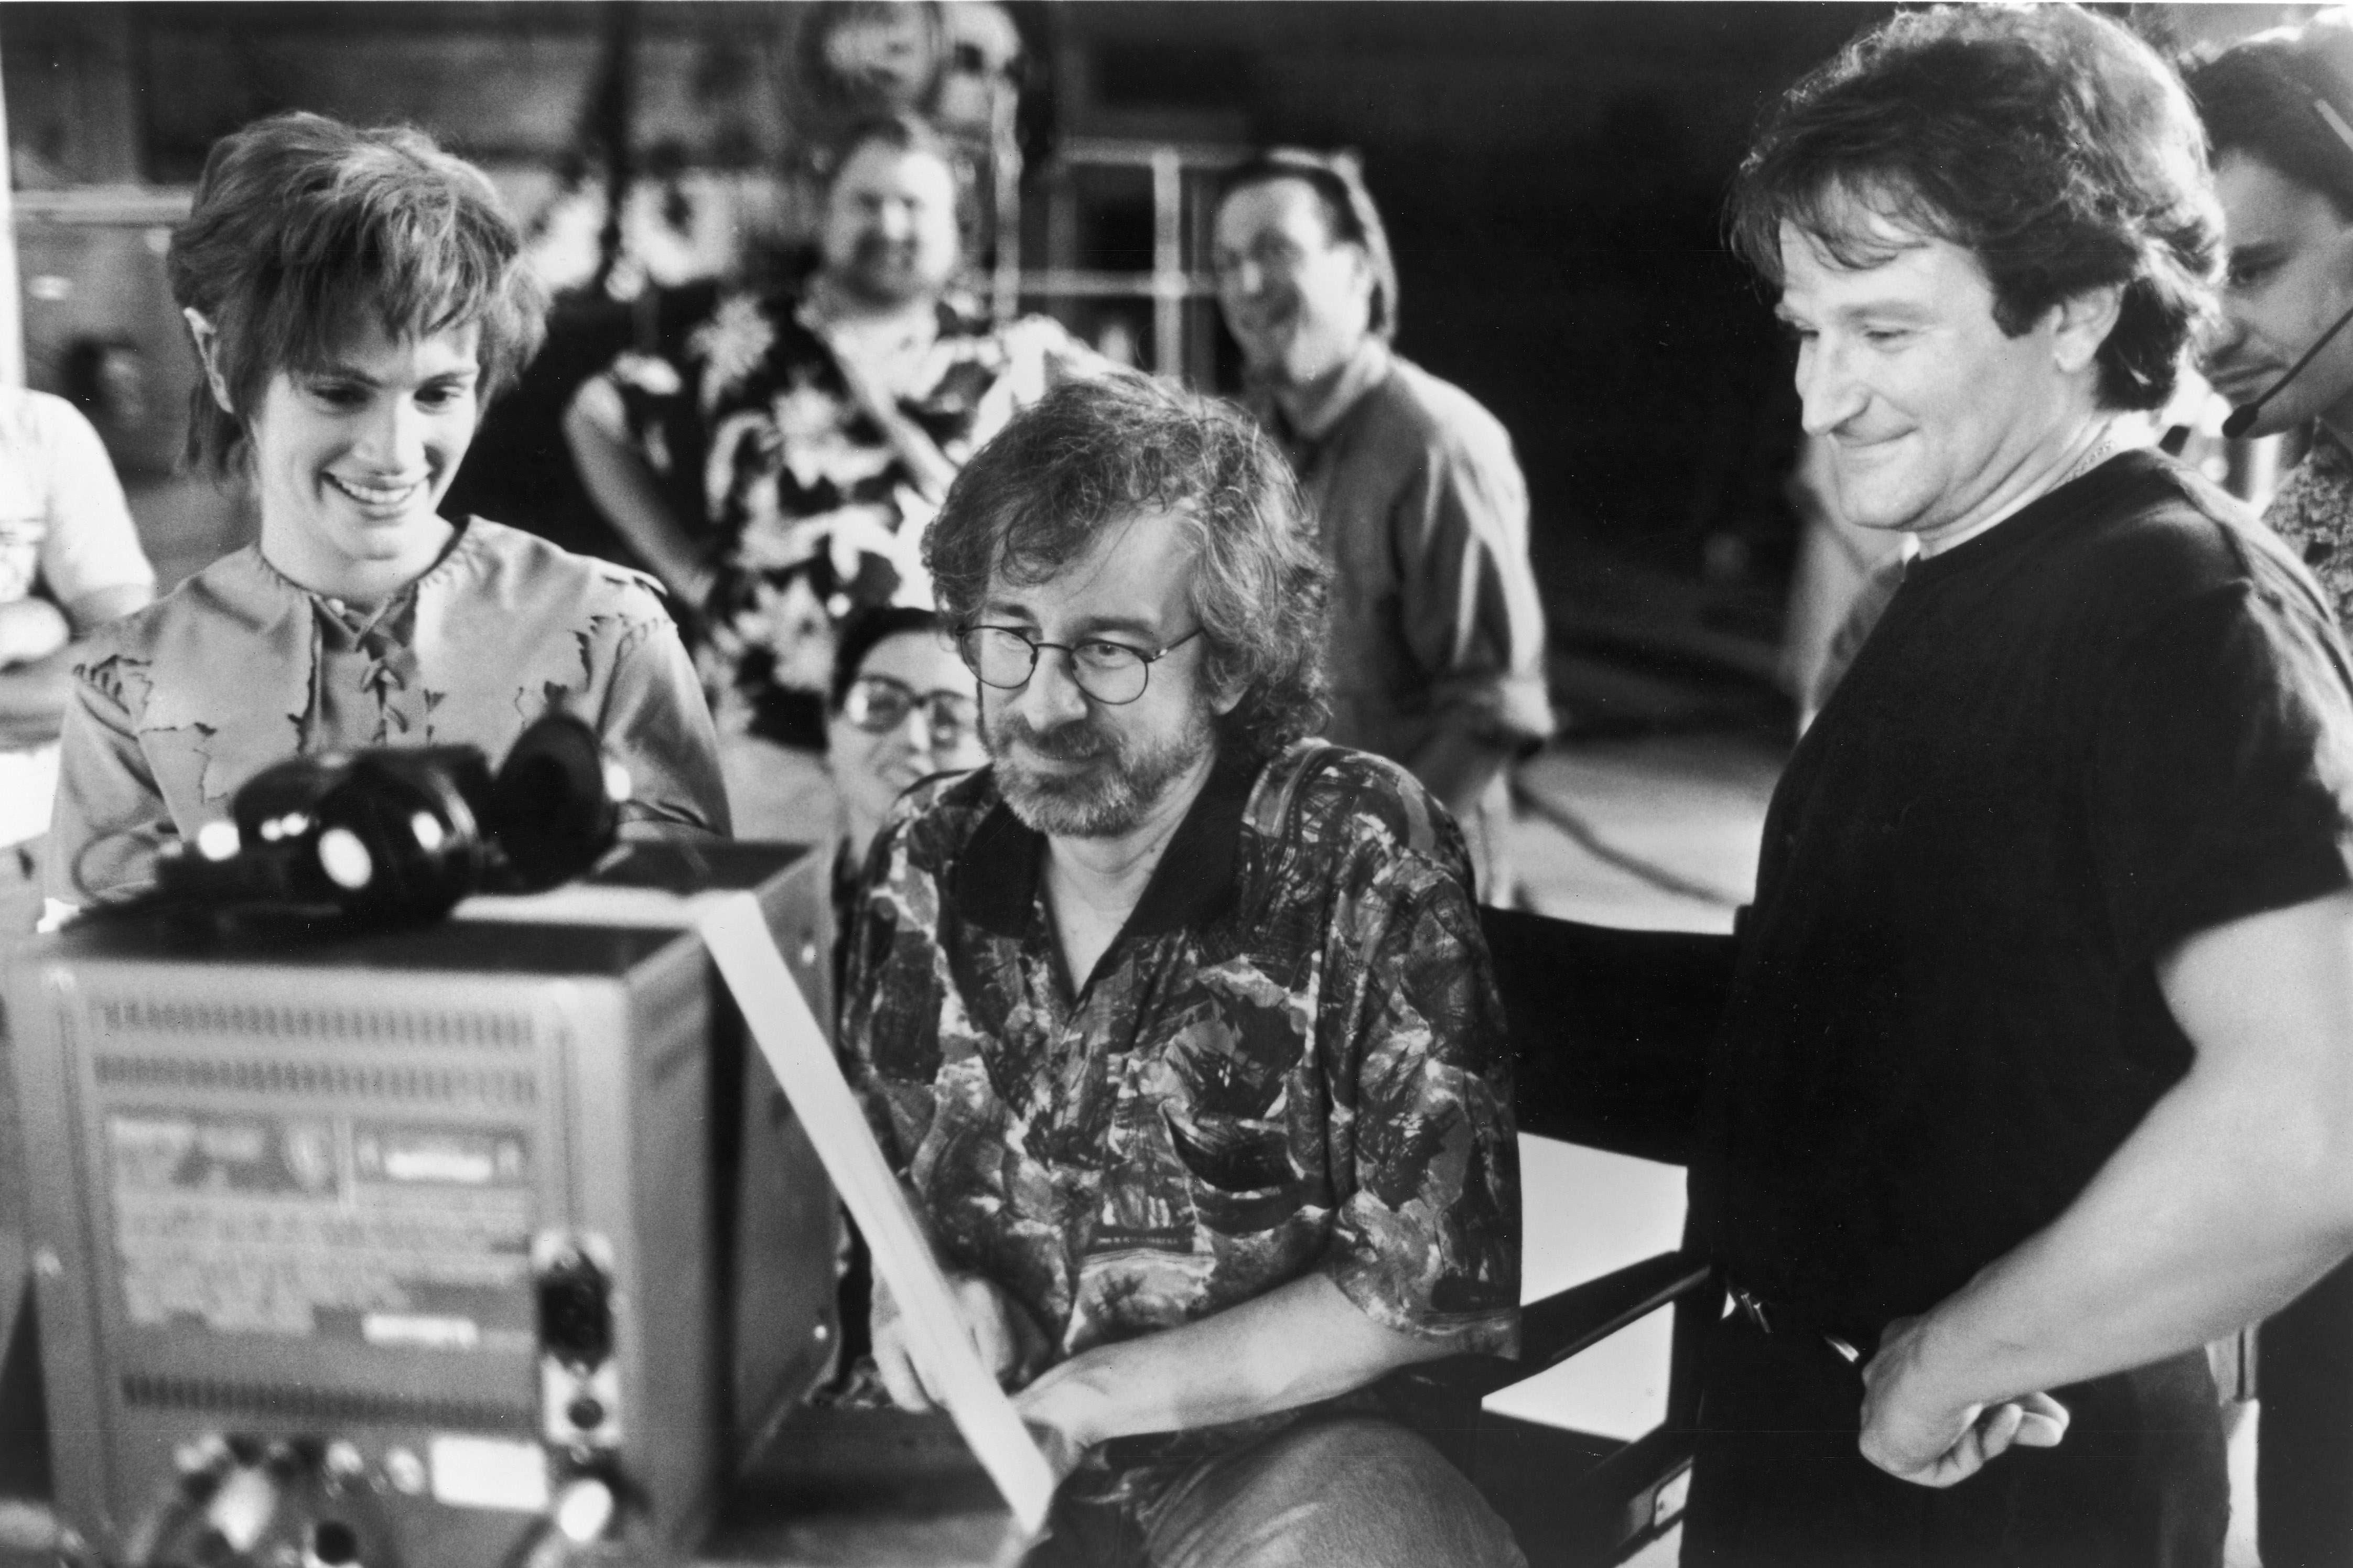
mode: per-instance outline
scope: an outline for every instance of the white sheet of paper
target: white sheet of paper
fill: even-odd
[[[1042,1528],[1056,1483],[1050,1466],[971,1342],[930,1245],[870,1129],[826,1038],[776,948],[754,896],[736,891],[697,897],[697,928],[729,986],[756,1044],[797,1113],[841,1198],[865,1235],[878,1272],[902,1313],[910,1351],[931,1387],[941,1391],[952,1419],[1025,1530],[1033,1534]]]

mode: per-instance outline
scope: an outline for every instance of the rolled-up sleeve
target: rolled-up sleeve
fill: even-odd
[[[606,749],[628,770],[632,792],[621,810],[623,830],[631,837],[649,837],[700,831],[726,837],[732,830],[729,805],[718,762],[715,731],[695,670],[672,626],[657,608],[622,631],[599,732]]]
[[[1417,662],[1430,676],[1432,704],[1443,720],[1497,749],[1519,754],[1548,739],[1554,727],[1544,670],[1546,620],[1528,557],[1528,494],[1505,434],[1484,425],[1449,432],[1399,495],[1393,528],[1401,551],[1402,634]]]

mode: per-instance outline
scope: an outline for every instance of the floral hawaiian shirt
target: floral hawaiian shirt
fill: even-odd
[[[2353,619],[2353,456],[2326,426],[2316,426],[2307,457],[2281,485],[2264,512],[2264,520],[2316,576],[2341,624]]]
[[[886,1152],[908,1176],[946,1262],[997,1281],[1030,1312],[1061,1355],[1200,1319],[1318,1271],[1378,1323],[1463,1351],[1516,1352],[1520,1219],[1510,1056],[1460,830],[1399,766],[1332,747],[1282,808],[1286,765],[1219,765],[1166,849],[1128,922],[1082,987],[1066,973],[1039,875],[1044,843],[1003,805],[987,770],[923,793],[877,843],[848,956],[842,1040]],[[1291,1418],[1279,1415],[1192,1436],[1193,1447],[1257,1436]]]
[[[791,297],[728,293],[665,354],[624,353],[607,372],[621,395],[629,432],[683,517],[704,531],[718,574],[700,660],[716,698],[747,704],[746,726],[776,739],[808,742],[830,667],[832,627],[860,606],[932,602],[920,552],[922,531],[942,499],[860,403],[812,314]],[[953,468],[1042,393],[1061,370],[1092,357],[1050,319],[1027,318],[998,329],[958,304],[938,305],[936,335],[897,394],[896,407]]]

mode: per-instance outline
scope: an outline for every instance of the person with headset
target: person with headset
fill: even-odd
[[[2341,331],[2353,318],[2353,15],[2337,10],[2298,28],[2269,31],[2191,65],[2185,78],[2208,129],[2230,254],[2218,327],[2205,344],[2204,367],[2210,382],[2239,409],[2225,426],[2231,436],[2266,436],[2310,426],[2308,455],[2274,494],[2264,517],[2321,579],[2342,621],[2353,608],[2353,333]]]
[[[291,755],[379,745],[472,744],[496,763],[533,721],[559,709],[587,721],[632,782],[621,812],[624,833],[727,832],[730,820],[709,718],[693,669],[649,580],[479,518],[452,521],[437,510],[491,400],[512,383],[542,338],[544,293],[522,264],[520,232],[482,174],[412,129],[356,129],[312,113],[284,113],[246,127],[216,144],[167,259],[168,274],[203,371],[192,400],[188,456],[217,476],[251,484],[260,536],[94,639],[76,668],[45,885],[53,914],[141,889],[163,847],[227,820],[235,790],[260,769]]]
[[[2353,333],[2339,331],[2353,316],[2353,12],[2325,13],[2300,27],[2265,32],[2189,65],[2185,79],[2208,129],[2230,256],[2218,328],[2205,348],[2208,377],[2239,409],[2227,427],[2232,435],[2270,435],[2309,426],[2308,452],[2270,500],[2264,518],[2321,580],[2341,625],[2353,616]],[[2268,1568],[2314,1568],[2353,1561],[2353,1264],[2338,1268],[2263,1325],[2258,1343],[2257,1535]]]

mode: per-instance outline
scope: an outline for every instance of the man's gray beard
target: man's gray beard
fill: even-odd
[[[1093,757],[1094,765],[1078,773],[1050,773],[1027,767],[1013,758],[1008,729],[1036,742],[1035,732],[1019,721],[983,711],[980,734],[992,758],[998,792],[1018,819],[1033,831],[1056,837],[1115,838],[1137,828],[1173,783],[1215,749],[1215,735],[1207,706],[1197,706],[1185,731],[1166,743],[1133,754],[1120,749],[1118,741],[1088,717],[1050,731],[1049,754],[1057,742],[1066,746],[1076,730],[1110,748]]]

